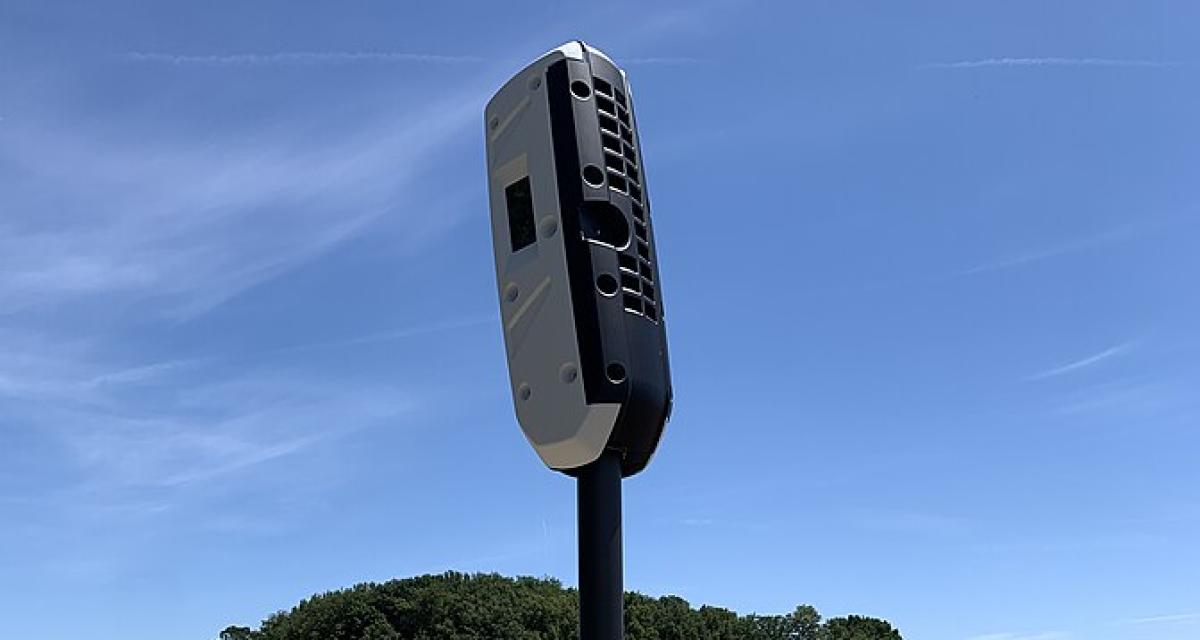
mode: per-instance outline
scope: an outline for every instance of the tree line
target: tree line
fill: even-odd
[[[323,593],[304,600],[291,610],[271,614],[257,630],[233,625],[220,632],[219,640],[575,640],[578,636],[578,593],[554,579],[449,572],[378,583],[363,583],[347,589]],[[674,596],[655,598],[632,592],[625,595],[626,640],[903,640],[899,632],[882,619],[853,615],[824,620],[813,606],[799,605],[791,613],[779,615],[738,614],[728,609],[710,606],[693,607],[684,599]]]

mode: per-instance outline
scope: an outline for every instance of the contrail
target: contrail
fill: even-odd
[[[1200,621],[1200,614],[1196,613],[1180,614],[1155,616],[1131,619],[1126,622],[1130,624],[1145,624],[1169,622],[1181,622]]]
[[[669,66],[692,65],[704,65],[713,63],[707,59],[690,57],[636,57],[632,58],[622,58],[621,63],[629,65],[658,65]]]
[[[990,67],[1038,67],[1057,66],[1080,67],[1125,67],[1166,68],[1186,66],[1193,63],[1178,61],[1162,61],[1130,59],[1087,58],[1045,57],[1006,57],[924,64],[920,68],[935,69],[964,69]]]
[[[128,61],[162,63],[177,65],[249,66],[284,64],[339,64],[359,62],[388,63],[407,62],[430,63],[464,63],[479,62],[484,59],[476,56],[446,55],[423,53],[372,51],[355,52],[294,52],[188,55],[156,52],[130,52],[121,56]]]
[[[1134,347],[1134,342],[1126,342],[1108,348],[1084,358],[1035,374],[1026,379],[1033,381],[1059,376],[1085,368],[1129,351]]]

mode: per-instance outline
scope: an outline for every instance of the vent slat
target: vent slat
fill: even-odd
[[[610,169],[608,172],[608,183],[610,188],[622,192],[627,192],[628,186],[624,176]]]
[[[639,264],[636,258],[622,253],[618,254],[619,268],[633,273],[639,273]]]
[[[595,99],[598,109],[607,114],[613,116],[619,116],[618,110],[612,100],[608,99],[601,95],[597,94]]]
[[[622,146],[617,134],[602,130],[601,141],[604,149],[618,155],[622,154]]]
[[[620,131],[620,126],[614,118],[605,115],[601,113],[598,113],[598,118],[601,130],[617,135],[624,136]]]

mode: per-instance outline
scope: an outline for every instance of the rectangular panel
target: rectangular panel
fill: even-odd
[[[511,246],[514,253],[536,242],[536,235],[530,181],[527,176],[505,188],[505,194],[508,217]]]

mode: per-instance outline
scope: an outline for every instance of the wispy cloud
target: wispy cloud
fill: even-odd
[[[157,488],[181,487],[221,477],[287,456],[378,423],[394,420],[416,406],[401,389],[345,387],[322,380],[310,380],[288,372],[256,370],[231,376],[223,369],[204,371],[200,365],[167,363],[129,369],[113,374],[92,375],[99,365],[82,359],[61,362],[57,367],[35,370],[0,362],[0,376],[30,380],[30,385],[21,396],[10,392],[0,415],[11,419],[25,430],[48,437],[65,457],[54,462],[83,474],[90,491],[138,487]],[[155,394],[136,393],[145,386],[154,386]]]
[[[1194,63],[1182,61],[1167,61],[1135,59],[1089,58],[1055,57],[1002,57],[923,64],[920,68],[929,69],[968,69],[994,67],[1085,67],[1166,68],[1187,66]]]
[[[285,272],[345,242],[387,213],[408,218],[412,239],[445,222],[397,207],[438,147],[464,131],[477,115],[483,92],[468,88],[403,117],[349,124],[345,133],[334,139],[314,140],[305,127],[260,131],[249,139],[237,132],[167,139],[127,125],[114,132],[77,128],[23,126],[5,132],[0,161],[18,169],[23,179],[0,190],[5,219],[0,224],[0,306],[8,310],[102,296],[126,296],[152,301],[168,315],[185,318],[213,308],[242,291]],[[59,224],[47,223],[48,207],[60,213]]]
[[[493,313],[481,313],[425,324],[379,332],[350,338],[293,345],[273,350],[273,352],[297,352],[333,348],[342,348],[387,342],[442,333],[453,330],[499,323],[498,315]]]
[[[1181,614],[1173,614],[1134,618],[1123,621],[1123,623],[1136,625],[1187,622],[1200,622],[1200,613],[1183,613]]]
[[[1097,416],[1109,419],[1140,420],[1155,418],[1157,424],[1166,426],[1176,421],[1184,422],[1193,421],[1200,406],[1189,381],[1160,377],[1141,376],[1110,381],[1074,391],[1053,411],[1060,416]]]
[[[1037,263],[1110,245],[1130,239],[1182,221],[1184,217],[1169,217],[1150,222],[1127,224],[1044,247],[1016,253],[957,271],[952,275],[962,277],[1021,268]]]
[[[166,374],[196,367],[213,360],[209,358],[198,358],[154,363],[136,366],[101,374],[94,377],[86,383],[88,387],[94,387],[118,384],[125,384],[130,385],[155,380]]]
[[[1028,377],[1027,380],[1034,381],[1061,376],[1088,368],[1117,356],[1128,353],[1135,347],[1136,343],[1132,341],[1117,344],[1085,357],[1041,371]]]
[[[0,468],[21,470],[30,464],[28,450],[36,442],[38,475],[53,469],[59,482],[72,477],[91,492],[119,491],[131,488],[177,488],[223,477],[279,459],[378,424],[393,422],[416,409],[416,403],[405,390],[386,385],[343,384],[281,369],[237,365],[236,370],[215,358],[170,361],[129,367],[111,366],[97,348],[87,342],[57,343],[51,337],[28,331],[0,330],[0,421],[5,427],[0,437],[19,437],[25,445],[15,449],[0,442]]]
[[[183,54],[156,52],[128,52],[121,55],[123,59],[134,62],[164,63],[175,65],[254,66],[289,64],[340,64],[365,62],[374,63],[470,63],[484,61],[483,57],[464,55],[447,55],[431,53],[380,51],[301,51],[297,52],[204,54]]]
[[[161,64],[180,66],[209,66],[250,67],[284,65],[335,65],[363,63],[393,64],[397,63],[432,64],[465,64],[485,62],[490,59],[483,56],[381,51],[301,51],[297,52],[205,54],[183,54],[159,52],[128,52],[120,55],[121,59],[129,62]],[[648,66],[680,66],[713,64],[713,59],[683,56],[645,56],[641,57],[622,57],[619,61],[621,65]]]
[[[650,65],[673,66],[702,65],[713,64],[712,60],[702,58],[690,57],[632,57],[630,58],[620,58],[619,63],[623,65]]]
[[[0,519],[7,524],[0,533],[0,546],[39,566],[37,571],[107,579],[141,557],[139,539],[156,539],[176,531],[272,535],[292,529],[346,473],[327,471],[355,454],[351,440],[369,429],[374,440],[416,423],[424,404],[408,385],[394,381],[345,380],[325,372],[314,374],[260,362],[231,362],[218,356],[128,366],[131,353],[116,349],[102,336],[59,341],[54,334],[0,328]],[[105,558],[105,564],[93,565],[94,557]]]

